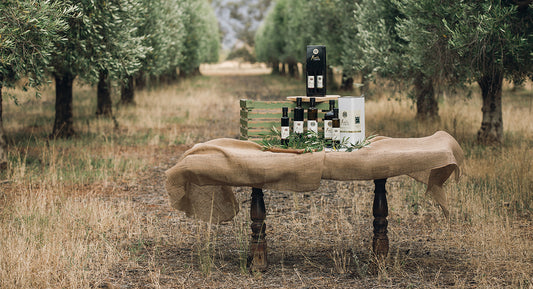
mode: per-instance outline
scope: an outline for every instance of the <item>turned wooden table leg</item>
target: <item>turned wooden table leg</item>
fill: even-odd
[[[265,237],[266,225],[265,223],[266,213],[262,189],[258,188],[252,188],[251,200],[250,215],[252,221],[251,225],[252,233],[249,250],[250,250],[249,262],[250,266],[250,270],[264,270],[268,268],[267,251],[267,243]]]
[[[387,219],[388,213],[388,206],[387,202],[385,185],[386,183],[386,179],[380,179],[378,180],[374,180],[375,188],[375,194],[373,204],[373,214],[374,218],[373,225],[374,229],[373,244],[373,251],[376,256],[379,260],[384,260],[388,253],[389,247],[389,240],[387,234],[387,229],[388,223]]]

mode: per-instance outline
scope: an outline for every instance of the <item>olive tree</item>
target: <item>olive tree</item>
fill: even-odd
[[[213,9],[206,0],[185,0],[184,18],[185,30],[186,33],[184,41],[182,61],[179,64],[180,73],[184,76],[199,73],[199,68],[201,63],[212,62],[218,61],[220,45],[220,33],[218,27],[218,23]]]
[[[337,84],[333,80],[333,72],[332,67],[338,67],[343,69],[343,76],[341,88],[347,90],[353,89],[353,71],[350,69],[345,69],[344,61],[346,60],[344,50],[353,51],[352,47],[348,47],[347,43],[354,45],[350,40],[353,35],[353,16],[355,5],[358,1],[348,0],[322,0],[315,3],[307,2],[308,7],[304,21],[311,21],[310,25],[305,32],[310,39],[308,44],[315,43],[321,43],[327,45],[328,74],[329,72],[328,84],[333,88],[337,88]],[[356,54],[349,57],[356,57]]]
[[[255,48],[257,59],[268,63],[272,66],[272,74],[280,74],[279,65],[283,56],[286,45],[286,39],[284,35],[288,32],[284,29],[285,25],[285,17],[287,1],[285,0],[280,0],[275,2],[274,6],[266,16],[262,24],[257,31],[255,37]]]
[[[136,26],[144,12],[144,8],[138,0],[114,0],[110,1],[100,1],[94,2],[94,8],[92,12],[91,18],[94,23],[94,30],[90,32],[98,36],[104,49],[97,45],[95,50],[92,54],[92,59],[93,65],[97,67],[98,72],[97,99],[96,115],[112,116],[112,104],[110,88],[112,80],[122,80],[128,75],[135,73],[141,67],[141,61],[145,56],[148,49],[142,44],[143,36],[136,34]]]
[[[427,13],[431,6],[426,4],[430,1],[413,2],[411,6],[407,5],[409,1],[381,0],[364,0],[355,5],[354,18],[356,32],[346,44],[348,46],[345,52],[349,56],[348,50],[350,46],[357,57],[345,60],[354,70],[359,71],[365,75],[372,73],[391,80],[398,85],[411,91],[410,96],[415,100],[417,108],[417,119],[424,120],[433,120],[438,118],[438,103],[436,97],[436,85],[440,80],[441,73],[434,72],[442,67],[434,65],[434,54],[442,44],[433,35],[435,27],[435,22],[442,23],[440,16],[429,19],[427,15],[422,15],[417,13]],[[422,18],[412,19],[411,17],[422,17],[423,21],[417,26],[411,23]]]
[[[102,73],[109,75],[118,75],[137,66],[138,58],[142,56],[142,49],[137,49],[138,38],[131,36],[132,29],[123,26],[130,22],[123,17],[129,16],[127,12],[135,2],[128,0],[90,0],[74,1],[57,1],[63,5],[76,6],[80,14],[79,17],[73,17],[65,18],[69,28],[60,36],[64,41],[53,43],[56,47],[51,53],[52,57],[49,66],[54,76],[56,92],[55,117],[52,137],[69,137],[74,134],[72,105],[73,101],[73,82],[76,77],[91,84],[102,78]]]
[[[182,57],[183,44],[185,32],[184,23],[184,1],[180,0],[173,0],[169,1],[161,0],[153,1],[142,1],[140,11],[139,18],[134,35],[142,38],[142,46],[146,49],[144,57],[141,60],[141,68],[137,71],[131,71],[125,75],[121,83],[121,104],[134,104],[134,91],[135,85],[142,88],[148,80],[155,80],[165,74],[169,75],[171,71],[176,69]]]
[[[461,2],[456,5],[452,18],[444,23],[448,31],[448,42],[452,50],[458,53],[463,75],[469,81],[477,82],[480,87],[483,101],[482,108],[482,123],[477,135],[479,141],[485,143],[501,143],[503,139],[502,100],[502,86],[504,78],[508,78],[516,83],[520,83],[527,78],[533,79],[533,1],[511,1],[477,0],[478,1]]]
[[[217,20],[213,9],[206,0],[157,0],[155,1],[144,1],[145,16],[138,24],[137,34],[143,37],[143,44],[147,50],[146,56],[141,62],[141,67],[138,72],[126,76],[121,91],[121,104],[134,104],[134,86],[143,87],[148,80],[158,83],[162,80],[173,81],[178,79],[177,70],[184,76],[198,72],[200,64],[204,62],[213,62],[218,60],[220,37]]]
[[[284,1],[276,1],[274,6],[270,11],[261,27],[256,35],[256,53],[259,59],[273,64],[273,73],[278,73],[277,66],[274,62],[282,62],[287,64],[290,76],[296,76],[297,63],[305,63],[305,46],[313,44],[326,45],[328,50],[328,63],[330,68],[334,66],[343,67],[342,51],[345,47],[343,36],[348,27],[352,25],[353,19],[353,1],[343,0],[320,0],[311,2],[303,0]],[[334,83],[328,80],[328,84]]]
[[[435,0],[424,0],[418,1],[398,0],[394,3],[404,17],[397,18],[396,32],[405,43],[403,47],[404,61],[415,68],[424,77],[413,82],[415,91],[420,92],[419,87],[430,92],[431,86],[437,88],[441,85],[460,85],[471,82],[476,82],[480,85],[483,102],[483,117],[480,130],[478,132],[478,141],[486,143],[498,143],[502,141],[503,134],[502,111],[502,80],[506,78],[520,84],[524,79],[533,74],[533,14],[532,1],[506,1],[484,0],[461,2],[451,5]],[[421,94],[416,94],[418,113],[421,107],[425,110],[437,107],[436,102],[430,97],[420,98]],[[424,79],[428,79],[426,87]],[[432,93],[423,93],[428,96]]]
[[[63,17],[75,17],[76,13],[73,6],[66,6],[48,1],[39,1],[21,0],[13,1],[0,1],[0,121],[0,163],[6,163],[6,156],[7,144],[2,122],[2,87],[10,87],[16,84],[21,78],[26,77],[27,81],[21,85],[37,87],[46,79],[46,69],[50,60],[51,52],[55,49],[54,44],[63,39],[59,35],[68,28]]]

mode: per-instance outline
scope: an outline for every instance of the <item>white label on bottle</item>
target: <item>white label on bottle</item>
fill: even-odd
[[[313,131],[314,133],[318,133],[318,124],[316,120],[308,120],[307,125],[308,132],[309,131]]]
[[[281,129],[281,139],[287,139],[289,137],[290,131],[289,126],[282,126]]]
[[[309,88],[315,88],[315,80],[314,76],[308,76],[308,82],[307,80],[308,84],[307,83],[308,87]]]
[[[294,133],[296,133],[303,134],[304,130],[304,122],[302,121],[294,121]]]
[[[323,76],[321,75],[317,75],[317,88],[321,88],[320,89],[324,87],[323,80]]]
[[[360,115],[361,117],[361,111],[359,110],[347,110],[345,111],[341,111],[340,114],[340,125],[342,132],[347,133],[360,133],[362,130]]]
[[[332,125],[332,121],[330,120],[324,120],[324,138],[327,139],[331,139],[333,134],[332,128],[333,129]]]
[[[340,141],[340,128],[333,128],[332,131],[333,129],[333,133],[332,140],[335,141]]]

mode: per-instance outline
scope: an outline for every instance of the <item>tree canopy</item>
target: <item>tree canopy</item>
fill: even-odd
[[[56,92],[56,117],[54,124],[53,136],[68,137],[74,133],[72,123],[72,84],[75,78],[90,84],[98,84],[99,88],[106,88],[110,80],[127,83],[138,73],[156,77],[161,75],[174,73],[178,70],[188,73],[198,69],[200,63],[217,61],[220,39],[217,22],[212,8],[207,0],[173,0],[167,1],[119,0],[43,1],[27,0],[15,1],[10,0],[0,3],[0,79],[0,85],[11,85],[20,78],[27,77],[30,85],[37,85],[51,74],[55,78]]]
[[[2,121],[3,101],[2,88],[13,86],[22,78],[26,77],[27,81],[21,85],[25,86],[37,86],[46,80],[46,72],[50,62],[52,53],[56,48],[54,44],[65,40],[60,36],[69,28],[64,17],[76,17],[77,13],[75,6],[66,6],[47,1],[13,1],[7,0],[0,3],[0,119],[0,166],[4,166],[7,161],[6,156],[7,144]]]
[[[28,85],[33,86],[37,85],[44,79],[46,69],[50,62],[50,57],[55,48],[54,44],[65,40],[61,36],[68,28],[65,17],[78,15],[75,6],[67,6],[48,1],[21,1],[7,0],[0,3],[0,49],[0,86],[11,86],[20,78],[28,76]]]
[[[328,61],[330,65],[342,68],[344,74],[350,76],[358,74],[368,77],[378,75],[410,89],[417,106],[417,118],[431,120],[438,119],[438,104],[437,97],[441,89],[476,82],[480,85],[484,101],[482,126],[477,136],[480,141],[499,142],[502,138],[501,107],[501,89],[503,78],[519,83],[528,78],[533,78],[533,0],[511,1],[490,0],[460,1],[451,5],[445,2],[434,0],[411,1],[407,0],[360,0],[356,1],[342,0],[295,1],[278,0],[270,11],[256,36],[256,52],[259,60],[271,63],[276,73],[277,62],[286,62],[291,58],[303,63],[305,46],[311,44],[325,44],[328,48]]]

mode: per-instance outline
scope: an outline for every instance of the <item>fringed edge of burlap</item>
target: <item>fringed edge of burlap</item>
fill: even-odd
[[[446,192],[443,187],[444,184],[451,174],[455,172],[455,181],[458,182],[460,175],[460,167],[456,164],[451,164],[444,167],[439,168],[431,170],[427,183],[426,195],[430,195],[438,204],[440,206],[445,217],[447,220],[449,217],[448,200]]]
[[[186,189],[184,186],[173,186],[167,182],[166,188],[169,198],[171,206],[177,210],[185,212],[187,217],[199,219],[206,222],[217,224],[231,220],[236,216],[240,209],[231,186],[199,186],[188,183],[187,185],[192,186],[189,191],[189,195],[185,193]],[[192,200],[189,197],[202,196],[205,198],[199,198]],[[210,199],[204,197],[210,194]],[[194,207],[191,203],[195,203]]]

